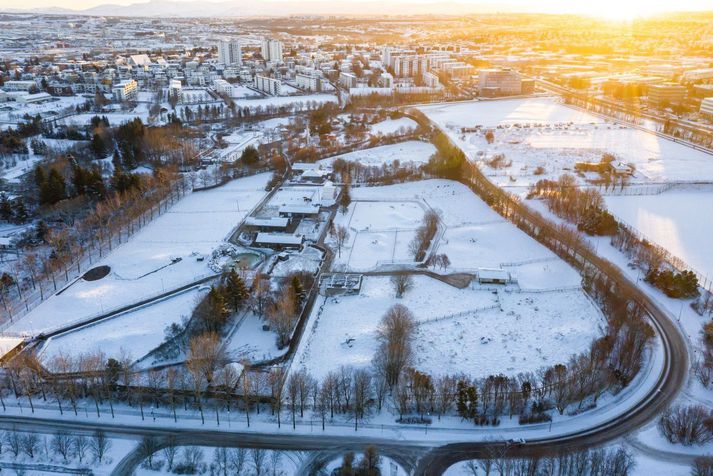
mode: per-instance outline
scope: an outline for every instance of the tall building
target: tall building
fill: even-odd
[[[266,38],[262,42],[261,52],[263,59],[267,62],[283,62],[283,46],[280,41]]]
[[[648,86],[648,101],[652,106],[659,107],[666,107],[668,106],[682,103],[685,99],[687,91],[687,88],[681,85],[674,83],[665,83],[661,84],[656,84]]]
[[[522,86],[522,80],[520,74],[514,70],[506,69],[483,69],[478,72],[479,78],[479,92],[481,96],[488,97],[515,95],[521,94]]]
[[[710,98],[705,98],[701,103],[700,110],[700,114],[705,116],[709,118],[709,119],[713,119],[713,97],[708,97]]]
[[[219,62],[228,66],[236,65],[238,66],[242,65],[242,53],[239,41],[221,41],[218,45],[218,56]]]

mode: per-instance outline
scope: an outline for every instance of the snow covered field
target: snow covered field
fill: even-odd
[[[416,367],[435,375],[463,371],[475,377],[501,373],[512,375],[522,371],[534,371],[543,366],[566,360],[571,354],[586,350],[591,340],[601,335],[602,319],[599,312],[580,290],[544,293],[495,292],[475,285],[462,290],[426,276],[414,276],[414,287],[401,299],[396,299],[388,277],[364,277],[360,295],[327,298],[320,313],[320,300],[314,310],[294,362],[319,378],[342,365],[361,367],[369,366],[377,349],[376,330],[383,315],[394,304],[403,304],[411,310],[419,324],[415,343]]]
[[[498,185],[525,187],[541,179],[555,179],[564,173],[573,173],[576,161],[598,162],[604,153],[612,153],[619,161],[635,166],[635,175],[628,180],[632,184],[656,184],[674,181],[713,181],[713,161],[710,155],[641,130],[616,124],[563,105],[554,98],[531,98],[490,101],[474,101],[442,105],[425,106],[420,109],[443,128],[473,160],[481,160],[481,169]],[[482,132],[461,133],[461,128],[472,128],[478,125],[494,129],[495,142],[488,145]],[[513,161],[509,167],[494,169],[483,163],[496,154],[504,154],[507,161]]]
[[[416,129],[418,125],[414,120],[406,117],[395,119],[388,119],[374,124],[370,126],[371,133],[375,135],[377,134],[388,135],[400,132],[405,133]]]
[[[409,243],[415,235],[415,230],[420,224],[426,210],[423,204],[416,201],[353,201],[346,214],[336,213],[334,226],[345,226],[349,232],[348,240],[341,252],[334,256],[334,264],[339,268],[343,267],[352,270],[368,270],[376,267],[381,263],[396,261],[414,261],[408,250]]]
[[[380,320],[389,307],[400,302],[409,308],[420,323],[416,340],[416,366],[431,373],[466,371],[476,377],[500,372],[509,374],[536,369],[565,360],[572,354],[583,350],[602,332],[603,316],[582,292],[580,274],[545,248],[498,215],[461,183],[444,180],[429,180],[381,187],[359,187],[352,189],[352,204],[346,214],[337,213],[335,221],[349,227],[350,238],[341,256],[335,256],[334,269],[369,270],[400,249],[408,249],[408,240],[394,243],[393,235],[399,237],[417,226],[428,206],[440,213],[445,235],[436,244],[438,253],[447,252],[453,265],[446,272],[457,270],[475,271],[479,267],[506,267],[521,283],[493,289],[476,284],[460,289],[427,276],[414,276],[415,287],[402,299],[396,299],[388,277],[365,276],[360,294],[356,296],[329,297],[315,306],[294,362],[319,376],[342,365],[369,366],[377,347],[376,330]]]
[[[207,290],[206,286],[202,290],[194,289],[145,307],[129,312],[81,329],[49,339],[43,348],[42,357],[45,361],[49,360],[60,352],[71,355],[77,352],[87,353],[100,350],[108,357],[118,358],[124,350],[134,360],[140,359],[163,342],[165,334],[164,329],[172,323],[179,323],[189,318],[201,295]]]
[[[711,237],[713,233],[713,223],[704,217],[710,216],[713,199],[713,192],[681,191],[671,191],[656,195],[636,196],[605,196],[607,208],[619,219],[638,230],[649,240],[658,244],[705,276],[713,277],[713,255],[710,251]]]
[[[436,253],[446,253],[452,263],[450,270],[472,271],[481,267],[506,267],[519,278],[521,270],[523,275],[522,289],[547,289],[578,286],[580,282],[579,274],[551,252],[497,214],[461,183],[445,180],[428,180],[380,187],[354,187],[351,192],[353,203],[346,215],[337,212],[334,223],[347,226],[350,235],[340,257],[335,255],[335,264],[346,265],[353,270],[373,269],[380,261],[413,261],[408,252],[408,245],[426,210],[432,209],[438,212],[445,230],[442,237],[436,236]],[[395,235],[399,241],[394,248]]]
[[[207,265],[208,260],[198,262],[197,257],[208,255],[223,241],[265,194],[264,187],[271,174],[263,174],[232,181],[221,187],[205,191],[191,193],[173,206],[169,211],[149,224],[125,243],[116,248],[96,265],[107,265],[111,267],[111,273],[103,279],[91,282],[80,279],[60,294],[52,296],[7,330],[14,332],[25,332],[34,334],[85,318],[156,295],[213,274]],[[182,258],[177,263],[174,258]]]
[[[340,159],[350,162],[357,162],[365,166],[380,166],[384,164],[391,165],[396,159],[402,164],[412,163],[417,165],[427,163],[430,158],[436,151],[435,147],[430,143],[418,141],[408,141],[399,143],[381,146],[357,151],[326,159],[319,161],[320,164],[327,165],[333,163],[335,159]]]

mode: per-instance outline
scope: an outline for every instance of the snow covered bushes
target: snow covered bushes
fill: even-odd
[[[713,440],[713,416],[709,410],[703,406],[699,405],[694,405],[688,406],[678,405],[668,409],[661,417],[658,424],[659,429],[670,443],[682,444],[687,446],[706,443]]]

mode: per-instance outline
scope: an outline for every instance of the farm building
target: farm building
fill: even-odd
[[[276,249],[291,248],[297,248],[301,247],[304,241],[304,235],[293,235],[285,233],[276,233],[262,232],[257,234],[254,244],[256,246]]]
[[[510,273],[506,270],[494,268],[479,268],[477,272],[477,279],[480,284],[506,284],[511,281]]]

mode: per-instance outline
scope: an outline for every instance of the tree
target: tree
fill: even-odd
[[[50,444],[53,452],[60,455],[62,458],[64,463],[67,463],[70,457],[73,446],[72,438],[70,434],[64,430],[60,430],[54,434],[51,440]]]
[[[358,474],[365,476],[380,476],[380,470],[381,458],[376,447],[372,445],[365,447],[364,453],[358,465]]]
[[[347,174],[347,180],[346,178],[339,198],[339,208],[342,214],[346,214],[350,205],[352,200],[350,190],[349,176]]]
[[[342,225],[338,225],[334,230],[333,238],[334,238],[338,253],[338,256],[341,256],[341,251],[349,237],[349,233],[347,228]]]
[[[154,469],[154,460],[153,462],[154,455],[159,448],[158,441],[153,437],[147,436],[142,438],[137,450],[139,455],[144,461],[141,465],[145,465],[148,469]]]
[[[225,291],[228,303],[233,307],[234,312],[237,312],[242,304],[246,301],[249,296],[249,293],[244,281],[238,274],[235,269],[231,269],[224,277]]]
[[[242,163],[249,166],[254,165],[260,161],[260,156],[258,150],[254,146],[250,145],[245,148],[242,153],[240,159]]]
[[[412,341],[416,330],[416,324],[412,313],[404,305],[396,304],[389,309],[382,319],[378,331],[379,353],[384,356],[383,371],[387,382],[391,388],[397,383],[402,372],[409,364],[413,357]]]
[[[94,457],[94,460],[100,463],[102,462],[106,454],[111,448],[112,444],[111,441],[107,437],[103,430],[98,430],[94,432],[89,443],[89,447],[93,457]]]
[[[395,294],[397,298],[401,298],[413,287],[414,283],[413,279],[410,275],[403,273],[399,273],[391,277],[391,283],[394,289]]]
[[[189,342],[189,351],[186,364],[191,373],[195,372],[201,375],[205,379],[208,384],[212,384],[216,370],[224,365],[227,359],[220,337],[215,332],[207,332],[192,338]]]

